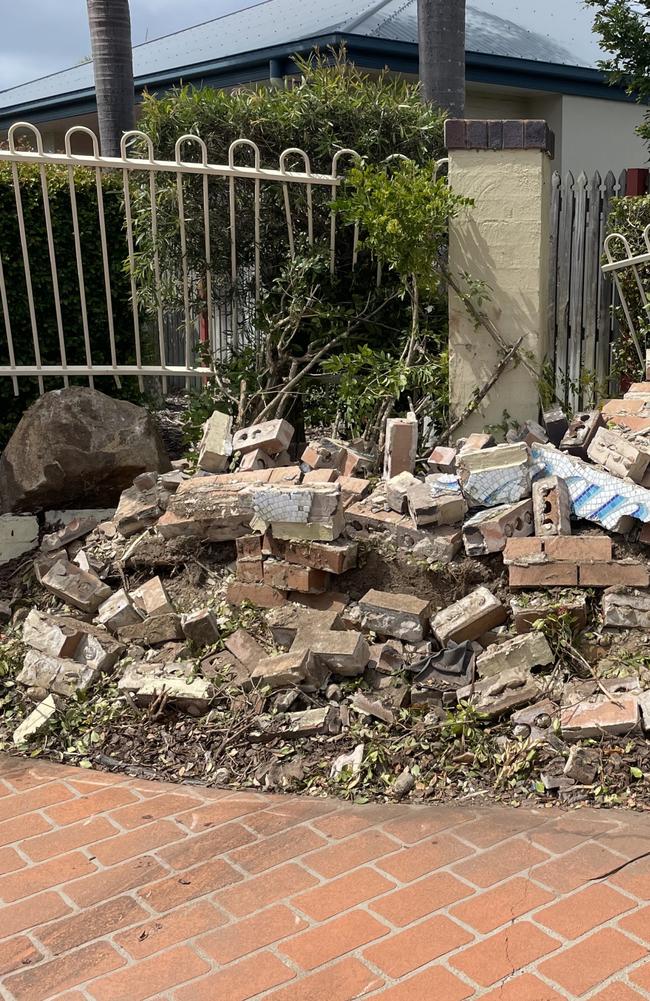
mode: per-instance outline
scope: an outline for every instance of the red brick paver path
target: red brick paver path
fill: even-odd
[[[8,1001],[139,1001],[150,998],[172,1001],[341,1001],[380,997],[385,1001],[557,1001],[569,999],[628,1001],[650,996],[650,857],[629,862],[650,850],[650,819],[629,813],[491,808],[475,806],[348,806],[337,801],[205,790],[195,786],[175,786],[0,756],[0,995]]]

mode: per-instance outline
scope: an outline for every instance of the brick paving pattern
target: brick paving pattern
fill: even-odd
[[[150,998],[172,1001],[348,1001],[380,997],[385,1001],[568,1001],[635,1001],[650,997],[650,861],[649,821],[636,813],[465,806],[347,805],[337,801],[218,791],[132,779],[42,762],[0,756],[0,996],[8,1001],[139,1001]]]

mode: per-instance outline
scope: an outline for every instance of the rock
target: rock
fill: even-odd
[[[392,788],[392,792],[397,800],[401,800],[411,792],[415,786],[415,779],[408,768],[405,768],[395,781]]]
[[[216,643],[220,637],[220,632],[217,617],[210,609],[199,609],[182,617],[181,622],[185,637],[196,646],[207,646]]]
[[[114,399],[96,390],[83,387],[72,387],[43,394],[23,415],[0,460],[0,512],[29,511],[55,507],[71,507],[79,503],[106,507],[117,502],[120,493],[130,485],[137,474],[149,470],[168,471],[170,464],[153,418],[147,410],[128,402]]]
[[[29,515],[19,515],[5,514],[0,516],[0,565],[8,563],[33,550],[38,546],[39,528],[38,520],[34,517]],[[0,503],[2,494],[2,487],[0,481]],[[0,471],[2,468],[2,459],[0,459]]]
[[[564,767],[564,774],[580,785],[591,785],[595,780],[599,766],[600,756],[597,749],[574,746],[570,750],[568,759]]]
[[[94,575],[82,570],[73,563],[69,563],[61,559],[43,576],[41,583],[44,588],[69,605],[85,612],[94,613],[112,594],[111,588]]]
[[[13,734],[13,741],[16,746],[19,747],[26,742],[36,736],[46,728],[50,721],[57,711],[57,706],[54,695],[50,694],[44,699],[39,704],[17,728]]]

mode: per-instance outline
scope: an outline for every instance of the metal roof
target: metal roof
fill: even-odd
[[[417,0],[264,0],[244,9],[134,47],[134,73],[137,83],[147,82],[157,75],[234,57],[242,53],[297,43],[303,40],[336,33],[406,43],[417,43]],[[524,7],[518,23],[495,12],[518,12],[518,0],[475,0],[467,9],[467,50],[475,53],[575,67],[594,66],[596,60],[585,45],[578,46],[582,51],[569,51],[561,37],[566,29],[566,9],[580,0],[543,0],[544,27],[548,27],[552,7],[563,13],[554,30],[554,37],[547,31],[535,31],[536,13]],[[55,103],[58,96],[94,90],[92,63],[86,63],[0,92],[0,110],[41,103]]]

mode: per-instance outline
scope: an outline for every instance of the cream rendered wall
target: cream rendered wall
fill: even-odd
[[[562,96],[562,153],[561,168],[564,173],[569,170],[576,175],[584,170],[588,174],[598,170],[603,177],[610,169],[617,175],[625,168],[648,166],[648,151],[635,132],[635,128],[642,122],[645,109],[635,104],[616,101],[600,100],[578,97]]]
[[[474,198],[474,207],[462,211],[450,224],[449,264],[453,275],[465,273],[490,285],[491,298],[483,307],[507,344],[514,344],[523,335],[522,347],[535,371],[540,371],[546,352],[547,328],[551,159],[540,150],[450,150],[449,180],[455,192]],[[497,347],[485,329],[476,328],[460,299],[450,294],[449,314],[450,386],[452,415],[457,417],[474,394],[492,375],[500,357]],[[522,364],[512,365],[502,374],[479,408],[462,427],[464,433],[483,429],[486,424],[500,424],[505,411],[519,422],[538,418],[538,379]]]

